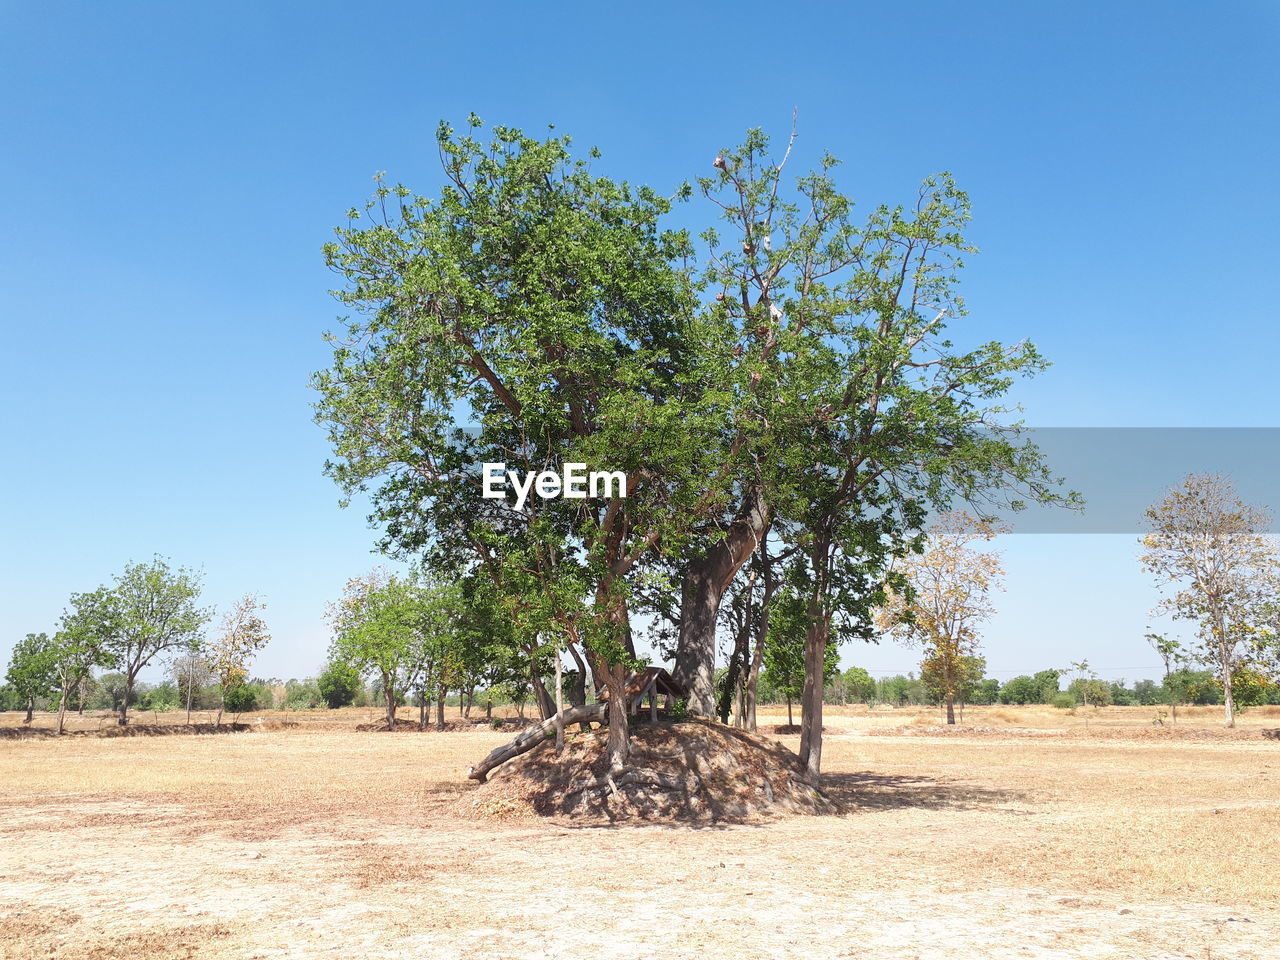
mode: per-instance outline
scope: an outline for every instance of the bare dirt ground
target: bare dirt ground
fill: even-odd
[[[1270,958],[1280,955],[1280,743],[1260,736],[1280,718],[1266,711],[1246,713],[1245,736],[1201,740],[1151,731],[1149,709],[1110,710],[1079,717],[1040,707],[971,709],[964,720],[977,731],[933,735],[934,711],[831,710],[824,756],[828,790],[847,812],[732,826],[661,824],[583,826],[567,821],[466,816],[466,768],[510,733],[357,733],[367,710],[267,720],[254,732],[209,736],[0,739],[0,959],[310,958],[480,956],[500,958],[772,958],[776,957],[983,958]],[[1212,729],[1215,713],[1180,717],[1185,730]]]

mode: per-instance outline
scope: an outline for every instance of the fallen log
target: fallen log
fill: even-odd
[[[468,769],[468,777],[482,783],[486,781],[488,772],[505,762],[533,749],[554,731],[558,721],[565,725],[591,721],[604,722],[608,703],[596,703],[567,709],[561,714],[551,716],[539,724],[524,731],[509,742],[493,750],[480,763]]]

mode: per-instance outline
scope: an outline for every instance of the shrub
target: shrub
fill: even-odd
[[[1024,675],[1012,678],[1000,688],[999,697],[1000,703],[1022,705],[1040,702],[1041,687],[1032,677]]]
[[[178,709],[180,702],[180,697],[176,686],[171,680],[166,680],[158,685],[145,690],[137,696],[136,702],[138,709],[146,711],[169,711]]]
[[[269,709],[272,702],[271,691],[263,685],[254,683],[247,683],[234,686],[226,692],[224,704],[226,710],[233,713],[242,713],[265,709]]]
[[[286,684],[286,689],[284,701],[280,708],[284,710],[309,710],[325,705],[324,699],[321,695],[316,681],[312,680],[303,681],[289,680]]]
[[[1063,709],[1070,709],[1076,706],[1075,698],[1071,694],[1064,692],[1060,692],[1052,699],[1052,707]]]
[[[329,708],[334,709],[349,705],[355,701],[361,686],[359,672],[354,666],[336,661],[328,663],[316,682],[317,688],[322,699]]]

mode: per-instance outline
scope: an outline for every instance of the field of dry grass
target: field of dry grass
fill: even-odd
[[[1269,958],[1280,955],[1280,743],[1258,735],[1280,718],[1261,710],[1245,714],[1243,735],[1229,739],[1182,739],[1151,728],[1148,709],[1114,709],[1077,717],[1047,708],[974,708],[964,718],[974,731],[934,735],[935,711],[833,708],[824,755],[828,789],[845,813],[718,828],[663,824],[598,827],[565,822],[479,818],[468,813],[466,766],[506,738],[495,732],[402,734],[356,732],[369,710],[266,718],[257,732],[210,736],[0,739],[0,958],[400,958],[448,955],[517,958],[639,957],[1128,958]],[[1185,730],[1213,730],[1214,711],[1180,717]]]

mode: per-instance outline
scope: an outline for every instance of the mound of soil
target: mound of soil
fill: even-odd
[[[289,728],[298,726],[297,722],[272,720],[264,721],[258,720],[251,722],[224,722],[218,726],[212,723],[174,724],[155,724],[131,723],[123,727],[113,722],[95,729],[65,730],[62,737],[103,738],[174,736],[199,735],[217,735]],[[57,738],[58,734],[51,728],[23,727],[0,728],[0,739],[40,739]]]
[[[743,822],[790,814],[813,815],[837,813],[836,803],[807,781],[796,754],[770,739],[717,724],[695,721],[639,725],[632,730],[628,770],[614,778],[609,775],[606,752],[608,729],[567,734],[564,752],[558,756],[550,739],[493,771],[488,781],[458,801],[463,813],[488,817],[560,817],[604,821],[641,819],[707,822]]]

